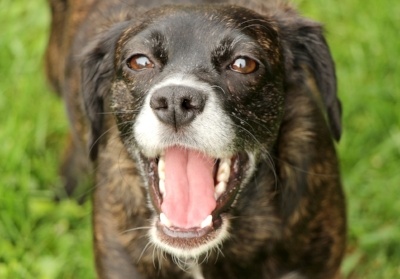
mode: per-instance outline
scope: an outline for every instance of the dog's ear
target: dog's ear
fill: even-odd
[[[126,26],[126,23],[121,23],[114,26],[107,31],[100,35],[90,44],[86,48],[83,53],[81,67],[81,88],[85,107],[88,119],[89,119],[91,132],[89,142],[89,157],[94,161],[97,157],[99,142],[99,138],[101,137],[103,125],[103,106],[104,98],[111,88],[111,83],[115,73],[114,66],[115,49],[117,41]]]
[[[323,104],[326,110],[331,131],[335,139],[339,141],[341,134],[341,104],[337,96],[337,87],[335,70],[335,66],[328,46],[323,34],[323,29],[320,24],[314,22],[306,19],[301,18],[296,15],[291,15],[292,17],[280,22],[283,34],[282,38],[283,40],[286,58],[285,64],[287,79],[296,82],[294,83],[303,82],[310,73],[315,81],[318,90],[321,95]]]

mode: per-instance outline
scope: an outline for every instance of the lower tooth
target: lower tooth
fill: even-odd
[[[167,227],[171,227],[172,223],[169,220],[164,213],[161,213],[159,217],[160,219],[161,224],[162,224]]]
[[[201,228],[204,228],[212,225],[212,215],[208,215],[205,219],[201,224]]]

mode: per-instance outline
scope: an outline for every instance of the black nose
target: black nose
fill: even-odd
[[[150,106],[153,110],[160,121],[164,123],[175,127],[176,129],[188,124],[195,119],[195,117],[203,111],[207,98],[204,92],[189,87],[179,86],[168,86],[159,89],[152,95],[150,102]]]

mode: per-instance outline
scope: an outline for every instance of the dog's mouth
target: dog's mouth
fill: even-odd
[[[210,242],[218,236],[221,227],[226,220],[223,216],[234,204],[249,165],[249,156],[245,153],[240,153],[228,158],[214,158],[195,150],[174,146],[165,149],[159,157],[152,159],[141,158],[148,163],[149,188],[150,198],[154,208],[159,215],[155,222],[158,238],[164,245],[185,250],[189,250]]]

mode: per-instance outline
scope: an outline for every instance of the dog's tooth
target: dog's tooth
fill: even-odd
[[[201,224],[201,228],[205,228],[205,227],[213,225],[212,224],[212,215],[208,215]]]
[[[162,195],[164,197],[166,193],[165,184],[165,161],[164,156],[162,156],[159,158],[158,167],[159,184],[159,188],[160,192]]]
[[[216,200],[226,191],[227,183],[225,182],[219,182],[215,188],[214,192],[214,196]]]
[[[158,166],[158,171],[159,179],[161,180],[165,180],[165,160],[163,156],[162,155],[159,159]]]
[[[172,223],[170,221],[166,216],[164,213],[161,213],[159,217],[160,219],[161,224],[167,227],[171,227]]]
[[[231,164],[231,158],[223,158],[222,161],[223,163],[229,165],[230,168]]]
[[[220,182],[228,182],[230,174],[230,159],[222,159],[219,165],[217,176],[217,181]]]
[[[218,171],[217,180],[219,182],[228,182],[229,177],[230,173],[226,171]]]
[[[159,182],[159,189],[162,196],[164,197],[166,193],[165,184],[165,180],[160,179]]]

